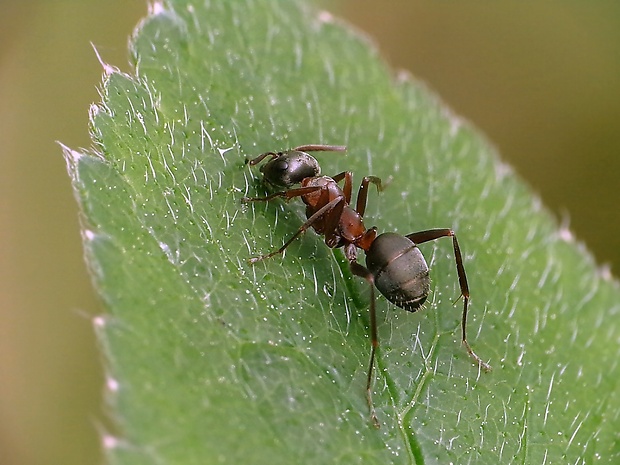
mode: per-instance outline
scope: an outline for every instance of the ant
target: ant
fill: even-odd
[[[246,164],[253,166],[270,157],[266,164],[260,167],[265,182],[276,188],[286,188],[262,198],[243,197],[242,202],[265,202],[277,198],[291,199],[299,196],[305,204],[307,220],[301,225],[295,234],[278,249],[270,253],[249,259],[252,264],[282,253],[298,236],[311,227],[319,234],[325,236],[325,244],[331,248],[343,247],[352,273],[365,279],[370,285],[370,317],[371,349],[366,388],[366,396],[371,418],[375,426],[379,427],[371,395],[373,368],[378,344],[374,286],[392,303],[413,313],[425,303],[430,290],[429,268],[417,245],[444,237],[451,237],[453,246],[460,289],[464,304],[462,316],[462,342],[469,354],[483,370],[490,371],[492,367],[474,353],[466,339],[466,326],[469,297],[469,289],[459,245],[454,231],[448,228],[426,230],[402,236],[392,231],[378,235],[376,227],[367,229],[362,222],[366,207],[369,184],[374,184],[379,192],[384,188],[379,177],[365,176],[358,191],[355,209],[351,206],[352,190],[352,173],[346,170],[332,177],[321,176],[319,162],[306,152],[322,151],[341,152],[347,151],[345,146],[324,145],[303,145],[284,152],[266,152],[251,160],[246,160]],[[366,267],[357,262],[357,248],[364,250],[366,257]],[[343,188],[337,184],[344,180]],[[301,187],[293,188],[298,183]]]

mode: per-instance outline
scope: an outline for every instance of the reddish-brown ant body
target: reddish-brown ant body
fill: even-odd
[[[320,176],[320,167],[316,159],[306,152],[323,151],[343,152],[347,148],[343,146],[317,145],[306,145],[282,152],[266,152],[246,162],[254,166],[266,158],[271,157],[260,169],[266,182],[274,187],[286,189],[261,198],[242,198],[243,202],[267,201],[277,198],[291,199],[299,196],[305,204],[307,219],[293,236],[278,249],[268,254],[250,259],[252,263],[280,254],[301,234],[311,227],[320,235],[324,235],[326,245],[331,248],[343,247],[352,273],[367,280],[371,287],[370,308],[371,352],[367,380],[367,400],[373,422],[378,426],[371,395],[372,377],[375,355],[378,344],[374,286],[390,301],[403,309],[414,312],[423,305],[430,291],[429,268],[417,245],[444,237],[452,237],[455,259],[461,294],[464,302],[462,317],[462,341],[469,354],[483,370],[487,371],[492,368],[473,352],[466,338],[466,326],[469,295],[469,289],[458,242],[455,233],[449,228],[420,231],[404,236],[390,232],[377,235],[375,226],[367,230],[363,223],[363,217],[366,207],[369,183],[373,184],[382,191],[381,179],[373,176],[364,177],[358,192],[355,208],[351,207],[352,183],[352,172],[346,171],[332,177]],[[364,250],[366,257],[366,267],[357,262],[357,248]],[[337,184],[344,180],[343,188]],[[300,188],[291,188],[300,183]]]

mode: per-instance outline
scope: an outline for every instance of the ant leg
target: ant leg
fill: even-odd
[[[324,215],[325,219],[324,225],[321,233],[325,235],[325,243],[330,249],[339,246],[341,239],[339,232],[339,226],[343,211],[346,204],[346,199],[342,196],[341,196],[334,200],[340,199],[340,202],[335,205],[333,209]]]
[[[343,146],[313,144],[311,145],[304,145],[294,148],[290,151],[303,151],[301,152],[310,151],[325,151],[342,152],[346,151],[347,147]],[[245,163],[252,166],[259,163],[268,156],[275,158],[282,156],[286,152],[266,152],[262,154],[251,160],[246,158]]]
[[[322,186],[311,186],[309,187],[304,187],[295,189],[291,189],[287,191],[276,192],[267,196],[263,197],[258,197],[254,198],[248,197],[243,197],[241,200],[242,203],[256,202],[265,201],[269,201],[275,198],[284,198],[289,201],[292,198],[302,196],[315,191],[322,189]]]
[[[267,152],[262,154],[251,160],[246,158],[245,163],[251,165],[251,166],[255,165],[259,163],[265,158],[268,156],[272,156],[272,159],[278,157],[280,154],[273,152]]]
[[[378,192],[382,192],[383,188],[380,177],[370,176],[365,176],[363,179],[358,192],[356,206],[356,211],[362,218],[365,211],[367,201],[368,191],[368,186],[370,182],[376,185]]]
[[[304,145],[293,148],[292,151],[310,152],[315,151],[324,151],[341,152],[345,152],[348,148],[345,146],[328,145],[316,144],[311,144],[309,145]]]
[[[296,238],[313,225],[317,221],[326,215],[328,215],[337,205],[343,201],[343,197],[338,197],[325,205],[308,218],[308,220],[301,225],[297,232],[278,249],[268,254],[252,258],[248,261],[252,264],[272,257],[283,252]]]
[[[344,179],[344,183],[343,190],[345,197],[346,203],[349,204],[351,203],[352,189],[352,172],[347,171],[337,174],[331,178],[337,183]]]
[[[462,320],[462,342],[466,348],[468,353],[477,363],[480,367],[486,371],[490,371],[492,367],[481,359],[473,350],[468,343],[466,335],[466,331],[468,304],[470,294],[460,249],[455,233],[452,229],[447,228],[443,229],[437,229],[422,231],[410,234],[405,236],[415,244],[419,244],[438,239],[442,237],[452,237],[457,273],[461,292],[464,302]]]
[[[374,277],[370,271],[356,261],[350,261],[350,269],[354,275],[364,278],[370,285],[371,292],[370,301],[370,320],[371,342],[371,349],[369,366],[368,370],[366,390],[367,394],[367,401],[370,413],[371,420],[377,429],[381,426],[377,417],[372,399],[372,391],[373,371],[375,360],[376,351],[379,344],[378,339],[375,304]]]

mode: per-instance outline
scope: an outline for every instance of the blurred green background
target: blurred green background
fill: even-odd
[[[88,147],[87,112],[90,103],[100,100],[97,91],[102,71],[89,42],[94,42],[105,61],[128,71],[126,43],[134,27],[147,10],[144,0],[85,0],[0,2],[0,332],[0,464],[100,464],[99,437],[111,428],[101,401],[103,374],[90,320],[103,309],[92,291],[82,258],[77,211],[57,140],[73,148]],[[620,217],[618,213],[620,162],[620,2],[459,2],[342,0],[329,3],[329,8],[374,38],[390,66],[407,70],[426,82],[459,114],[479,127],[561,221],[568,222],[579,240],[584,241],[601,264],[609,264],[614,275],[620,273]]]

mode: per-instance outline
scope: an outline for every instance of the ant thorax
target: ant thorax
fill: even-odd
[[[318,176],[320,177],[305,178],[300,185],[303,187],[314,187],[321,188],[303,195],[302,199],[309,207],[316,208],[326,204],[336,199],[344,196],[342,189],[338,185],[331,177],[325,176]]]

